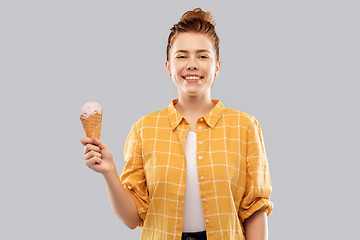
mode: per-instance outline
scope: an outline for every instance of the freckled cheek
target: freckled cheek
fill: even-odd
[[[183,80],[180,74],[178,72],[175,77],[175,81],[179,83],[182,83],[183,81]]]
[[[181,73],[182,71],[180,69],[176,69],[173,73],[175,74],[176,78],[179,78],[177,79],[182,80]]]

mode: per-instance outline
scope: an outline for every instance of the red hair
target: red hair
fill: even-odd
[[[220,40],[215,30],[215,23],[210,12],[205,12],[200,8],[196,8],[192,10],[185,12],[178,23],[173,25],[174,26],[170,29],[170,33],[168,39],[168,43],[166,53],[167,57],[167,61],[169,61],[169,56],[172,44],[174,39],[178,33],[186,32],[203,33],[208,35],[213,41],[213,45],[216,53],[216,58],[219,62],[219,44]]]

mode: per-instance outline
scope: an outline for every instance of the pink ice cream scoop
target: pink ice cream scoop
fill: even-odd
[[[101,114],[102,116],[103,110],[100,104],[97,102],[91,101],[93,102],[88,102],[83,105],[82,112],[82,116],[83,118],[87,118],[91,115],[95,113]]]
[[[80,119],[82,123],[86,136],[91,138],[94,137],[98,139],[100,139],[102,120],[103,109],[102,108],[100,104],[96,102],[88,102],[83,106],[82,110],[82,114],[80,115]]]

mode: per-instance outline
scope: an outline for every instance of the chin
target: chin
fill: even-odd
[[[184,93],[186,94],[184,95],[191,96],[197,96],[202,94],[198,91],[188,91]]]

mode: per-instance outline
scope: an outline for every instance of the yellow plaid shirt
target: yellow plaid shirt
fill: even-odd
[[[212,110],[196,121],[197,151],[196,155],[199,180],[199,186],[207,235],[207,239],[221,239],[230,240],[245,239],[243,224],[244,220],[258,210],[266,212],[268,217],[271,213],[274,205],[270,200],[270,194],[272,190],[268,164],[260,124],[254,116],[234,109],[225,108],[220,100],[211,100],[216,104]],[[142,227],[141,240],[158,239],[165,240],[169,239],[176,240],[181,240],[183,223],[184,197],[186,182],[186,169],[185,142],[189,127],[187,120],[175,109],[174,104],[179,100],[174,98],[166,108],[143,116],[134,123],[127,137],[124,149],[125,166],[120,177],[122,184],[132,195],[135,201],[139,215],[142,221],[138,226]]]

